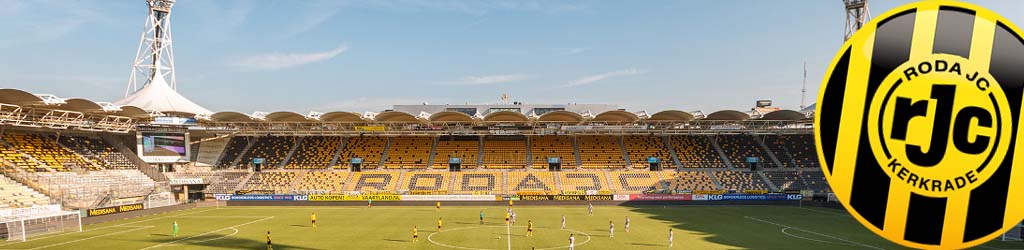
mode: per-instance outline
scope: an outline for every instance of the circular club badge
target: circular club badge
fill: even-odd
[[[948,1],[922,1],[893,9],[872,20],[846,42],[828,69],[818,99],[815,120],[815,136],[822,167],[836,197],[859,222],[880,236],[907,247],[953,249],[969,248],[991,240],[1018,224],[1024,216],[1024,138],[1019,137],[1022,99],[1024,92],[1024,41],[1018,28],[992,11],[967,3]]]

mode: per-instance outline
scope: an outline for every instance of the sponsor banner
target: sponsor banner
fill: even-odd
[[[493,201],[497,198],[493,195],[402,195],[401,198],[402,201]]]
[[[354,130],[359,131],[385,131],[385,127],[383,126],[356,126],[355,125]]]
[[[562,193],[564,195],[587,195],[589,191],[590,190],[563,190]],[[596,194],[596,191],[593,193]]]
[[[91,209],[87,210],[87,216],[98,216],[114,214],[126,212],[139,210],[143,210],[144,208],[143,204],[138,203],[136,204],[124,205],[108,207]]]
[[[306,198],[310,201],[365,201],[369,200],[378,201],[398,201],[402,200],[400,195],[390,195],[382,194],[380,195],[310,195]]]
[[[618,201],[626,201],[630,200],[630,195],[620,195],[616,194],[618,195],[613,195],[613,200]]]
[[[18,208],[6,209],[0,210],[0,217],[17,216],[40,213],[57,212],[61,211],[61,205],[44,205],[42,206],[37,206],[22,208]]]
[[[175,179],[170,179],[170,185],[192,185],[203,184],[203,180],[200,178],[177,178]]]
[[[691,194],[691,199],[695,201],[706,201],[710,200],[710,195],[704,194],[693,194],[692,196]]]
[[[630,196],[629,200],[634,201],[682,201],[693,200],[692,195],[686,194],[673,195],[667,194],[635,194]]]
[[[595,200],[613,200],[613,195],[524,195],[519,197],[520,200],[543,200],[566,201],[572,201]]]
[[[231,200],[231,194],[214,194],[213,196],[216,200],[221,201],[227,201]]]
[[[745,194],[726,194],[721,196],[721,200],[799,200],[803,198],[803,196],[799,194],[765,194],[761,195]]]
[[[408,192],[413,195],[446,195],[448,192],[445,190],[433,190],[435,191],[427,190],[413,190]]]
[[[768,190],[744,190],[744,193],[747,194],[768,194]]]
[[[726,192],[723,190],[695,190],[691,192],[694,194],[703,194],[710,195],[714,194],[718,195],[723,194]]]
[[[290,201],[295,200],[295,195],[231,195],[228,200],[235,201]]]

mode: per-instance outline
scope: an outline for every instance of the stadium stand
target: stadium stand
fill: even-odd
[[[623,136],[623,143],[629,157],[631,167],[640,169],[649,167],[648,157],[655,157],[659,159],[663,168],[671,168],[674,164],[671,155],[664,145],[660,136],[631,136]]]
[[[527,152],[525,137],[515,137],[511,139],[498,139],[494,137],[485,137],[483,147],[483,167],[491,169],[520,169],[525,168],[527,159]]]
[[[673,147],[682,166],[688,168],[722,168],[726,166],[712,144],[709,136],[699,135],[694,135],[690,136],[673,136],[669,138]]]
[[[435,151],[434,161],[432,169],[447,169],[450,158],[461,158],[461,167],[467,169],[472,169],[476,167],[479,153],[479,137],[471,136],[440,136]]]
[[[241,155],[248,145],[252,137],[236,136],[237,137],[232,137],[224,149],[218,162],[218,166],[224,168],[230,167],[234,167],[234,161]],[[241,165],[247,165],[248,163],[242,161]]]
[[[8,162],[26,171],[33,172],[47,172],[52,170],[43,165],[38,163],[34,159],[27,155],[22,154],[12,147],[3,144],[0,152],[4,161]]]
[[[765,183],[763,179],[755,173],[751,172],[734,171],[728,170],[726,171],[714,171],[714,176],[725,190],[739,191],[752,190],[768,190],[769,186]]]
[[[453,192],[457,194],[495,194],[501,191],[500,189],[503,185],[503,175],[499,172],[457,172],[452,180],[454,183],[454,188]]]
[[[581,171],[577,172],[559,172],[558,175],[561,191],[610,191],[610,187],[607,183],[608,178],[606,172],[602,171]]]
[[[718,190],[708,173],[704,171],[678,171],[680,172],[662,173],[666,176],[671,176],[666,181],[669,190],[676,191],[694,191],[698,190],[703,191]]]
[[[793,164],[786,167],[812,167],[817,168],[819,167],[816,149],[813,135],[775,135],[766,137],[765,142],[780,160],[785,164]]]
[[[616,168],[621,168],[625,166],[625,160],[617,137],[613,136],[579,136],[577,139],[581,163],[579,165],[583,168],[587,169]]]
[[[59,171],[68,171],[74,167],[93,169],[100,168],[88,162],[82,157],[59,145],[53,140],[45,136],[34,134],[15,132],[8,132],[3,135],[3,140],[13,146],[16,151],[23,153],[33,158],[47,167]]]
[[[244,164],[252,162],[256,158],[264,158],[263,169],[270,169],[277,168],[284,159],[295,144],[297,137],[291,136],[266,136],[262,137],[258,137],[249,151],[244,153],[239,164]]]
[[[0,209],[9,208],[29,207],[39,205],[45,205],[50,204],[50,198],[45,195],[5,176],[0,175]]]
[[[387,169],[423,169],[427,167],[433,141],[433,137],[392,137],[391,144],[388,149],[387,156],[383,165]]]
[[[831,192],[830,186],[828,184],[825,176],[823,172],[819,169],[809,169],[811,170],[801,171],[801,175],[800,177],[804,179],[807,185],[807,188],[815,191],[816,192]]]
[[[85,157],[92,160],[95,164],[107,169],[131,169],[135,168],[134,164],[121,152],[103,140],[98,138],[82,136],[65,136],[57,138],[60,144]]]
[[[561,161],[561,165],[563,169],[569,169],[577,167],[572,138],[567,136],[536,136],[531,138],[530,152],[533,159],[531,164],[535,167],[540,166],[546,167],[548,164],[548,157],[559,157]]]
[[[345,188],[345,190],[355,191],[363,193],[393,193],[396,189],[398,182],[400,172],[394,171],[374,171],[370,172],[357,172],[353,173]]]
[[[533,192],[549,194],[557,194],[558,188],[555,184],[555,178],[553,172],[543,171],[533,171],[529,172],[517,171],[515,172],[508,172],[507,175],[508,181],[505,188],[509,193],[518,192]]]
[[[385,137],[361,137],[349,137],[341,153],[339,161],[344,163],[343,169],[349,167],[353,158],[362,158],[361,169],[373,169],[377,167],[389,140]]]
[[[447,191],[449,187],[450,172],[434,171],[420,171],[416,172],[404,172],[401,184],[397,189],[401,192],[405,192],[414,194],[423,193],[428,193],[439,191]]]
[[[211,194],[226,194],[233,193],[245,179],[253,173],[241,171],[217,171],[213,181],[211,183],[204,191]]]
[[[75,207],[94,207],[100,205],[105,200],[119,200],[127,201],[131,199],[141,200],[158,188],[157,184],[150,178],[138,170],[101,170],[103,171],[71,172],[49,172],[37,173],[33,180],[33,186],[52,196],[58,195],[65,205]]]
[[[305,194],[339,194],[343,193],[347,178],[349,177],[350,172],[346,171],[310,171],[303,174],[299,177],[294,189],[296,193]]]
[[[802,190],[806,188],[806,185],[804,185],[804,181],[800,178],[801,173],[794,171],[764,171],[763,173],[780,191],[789,190]]]
[[[768,168],[775,167],[775,165],[764,149],[759,144],[753,136],[747,135],[720,135],[716,137],[718,143],[727,157],[734,167],[741,168],[745,168],[747,165],[746,157],[758,157],[761,167]]]
[[[266,171],[255,173],[246,183],[242,190],[259,191],[264,191],[275,194],[280,194],[289,193],[291,187],[297,176],[297,173],[293,171]]]
[[[286,164],[285,169],[320,169],[327,168],[331,161],[337,149],[341,143],[341,137],[315,136],[310,136],[302,139],[296,150]]]
[[[625,171],[614,171],[610,172],[611,178],[614,187],[613,191],[620,193],[635,194],[662,188],[656,186],[661,180],[657,172],[643,171],[633,171],[629,172]]]

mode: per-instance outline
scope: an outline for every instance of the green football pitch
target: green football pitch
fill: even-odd
[[[446,206],[439,210],[432,207],[236,207],[199,208],[85,226],[83,232],[62,233],[33,237],[24,242],[1,242],[0,249],[266,249],[266,232],[270,229],[274,249],[506,249],[567,249],[569,234],[575,234],[576,249],[668,249],[668,229],[674,230],[674,249],[901,249],[868,231],[842,210],[819,208],[778,206],[596,206],[593,215],[588,215],[585,206],[527,206],[515,208],[517,223],[508,227],[504,222],[505,207]],[[978,249],[1024,249],[1024,242],[991,242]],[[533,220],[535,227],[534,236],[526,237],[527,220]],[[318,218],[317,229],[310,225],[309,214],[316,211]],[[177,238],[170,234],[174,220],[181,226]],[[419,242],[412,242],[413,225],[419,228]],[[624,221],[628,215],[631,220],[630,231],[625,232]],[[567,229],[561,230],[561,215],[567,216]],[[609,220],[615,224],[614,237],[609,237]],[[436,230],[439,216],[444,221],[442,230]],[[485,215],[484,223],[480,224],[478,217],[481,210]]]

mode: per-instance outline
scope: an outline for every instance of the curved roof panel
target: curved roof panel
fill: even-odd
[[[81,112],[87,113],[98,112],[103,112],[103,107],[96,103],[90,100],[82,98],[71,98],[65,100],[65,104],[60,105],[60,108],[65,110]]]
[[[435,122],[472,122],[473,118],[465,113],[453,111],[442,111],[444,112],[439,112],[431,115],[429,120]]]
[[[484,118],[484,121],[489,122],[525,122],[529,120],[526,116],[521,113],[513,111],[498,111],[487,114]]]
[[[310,121],[305,116],[294,112],[288,111],[279,111],[277,112],[273,112],[265,116],[265,119],[271,121]]]
[[[636,114],[632,113],[622,110],[610,110],[612,111],[607,111],[596,115],[591,121],[606,122],[634,122],[640,119]]]
[[[320,115],[320,120],[326,122],[360,122],[365,121],[360,114],[356,113],[340,111],[336,111],[334,112],[330,112]]]
[[[35,95],[28,92],[16,89],[0,89],[0,103],[4,103],[18,105],[41,105],[44,103],[43,99]]]
[[[418,122],[419,120],[413,115],[405,112],[397,111],[387,111],[376,115],[374,120],[385,122]]]
[[[652,121],[689,121],[694,119],[694,116],[690,113],[678,110],[667,110],[658,112],[650,116],[647,120]]]
[[[114,113],[114,115],[123,116],[133,118],[150,118],[149,113],[142,109],[138,107],[132,106],[119,106],[121,110]]]
[[[216,121],[231,122],[241,122],[254,121],[254,119],[250,116],[242,113],[230,111],[226,111],[222,112],[217,112],[210,116],[211,119]]]
[[[764,115],[759,119],[763,120],[799,120],[808,118],[804,114],[797,111],[789,110],[781,110],[777,111],[771,112]]]
[[[545,113],[538,118],[538,121],[545,122],[579,122],[583,121],[583,117],[580,114],[568,111],[560,110],[558,111],[553,111]]]
[[[704,120],[727,120],[740,121],[747,120],[751,117],[747,114],[739,111],[733,110],[721,110],[723,111],[718,111],[710,114],[705,117]]]

